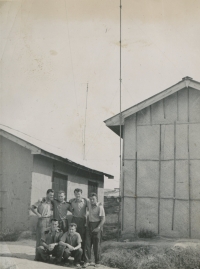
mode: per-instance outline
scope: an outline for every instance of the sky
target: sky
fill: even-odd
[[[119,137],[102,122],[119,112],[119,1],[115,0],[20,0],[0,1],[0,127],[46,150],[92,168],[114,175],[114,179],[106,179],[104,188],[114,188],[119,186]],[[171,86],[187,75],[200,82],[200,0],[122,0],[122,111],[143,100]],[[87,110],[86,105],[87,82],[88,87]],[[85,159],[84,156],[84,143],[85,145]]]

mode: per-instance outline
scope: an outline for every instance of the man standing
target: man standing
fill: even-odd
[[[44,232],[41,238],[41,242],[39,247],[37,247],[36,260],[39,261],[50,262],[50,255],[56,257],[58,253],[58,244],[63,234],[63,233],[58,227],[58,220],[56,219],[51,219],[51,227]]]
[[[87,208],[89,205],[89,199],[83,198],[82,195],[82,189],[78,189],[78,188],[74,190],[74,192],[75,198],[71,199],[69,202],[71,206],[71,211],[73,216],[72,219],[72,223],[74,223],[77,225],[77,229],[76,230],[80,235],[82,240],[82,244],[83,254],[84,254],[85,241],[86,225]],[[82,256],[82,262],[84,257],[85,256]]]
[[[36,230],[36,248],[41,245],[40,244],[41,237],[46,228],[48,228],[50,224],[50,219],[53,213],[53,205],[52,203],[54,195],[54,191],[52,189],[48,189],[46,193],[46,197],[38,200],[35,204],[30,207],[32,208],[30,208],[33,213],[38,216],[38,220]]]
[[[70,205],[69,203],[65,201],[65,192],[61,190],[58,193],[58,200],[56,199],[53,200],[53,214],[54,218],[58,219],[59,226],[60,228],[64,233],[68,231],[68,226],[67,211],[70,211]]]
[[[101,250],[101,243],[102,237],[103,225],[105,221],[105,212],[103,207],[101,203],[98,202],[97,194],[93,193],[90,195],[89,212],[89,222],[86,233],[86,241],[85,254],[85,258],[86,262],[83,267],[85,268],[89,265],[93,265],[89,263],[91,263],[91,247],[93,246],[95,261],[95,266],[97,266],[97,268],[100,262]]]
[[[76,267],[80,267],[80,262],[82,254],[81,243],[82,241],[79,233],[76,232],[77,225],[75,223],[71,223],[69,227],[69,231],[64,234],[63,235],[60,240],[59,245],[58,253],[57,258],[57,264],[60,264],[63,256],[65,264],[66,263],[68,263],[68,259],[70,256],[74,257],[74,264]]]

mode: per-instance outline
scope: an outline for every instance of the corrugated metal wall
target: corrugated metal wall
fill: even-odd
[[[125,119],[124,138],[124,157],[122,192],[124,197],[123,202],[122,225],[124,231],[132,231],[144,229],[151,230],[162,235],[184,237],[200,238],[200,134],[200,92],[190,88],[186,88],[156,103]]]

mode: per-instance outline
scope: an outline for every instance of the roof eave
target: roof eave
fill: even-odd
[[[161,92],[160,92],[153,96],[127,109],[122,112],[122,116],[121,123],[123,127],[125,118],[132,115],[154,103],[159,101],[180,90],[187,87],[187,88],[190,87],[195,89],[200,90],[200,84],[198,81],[194,81],[193,79],[189,77],[185,77],[180,81],[176,84],[172,86]],[[120,115],[120,113],[116,115],[104,121],[104,122],[108,128],[109,128],[117,134],[119,135]]]

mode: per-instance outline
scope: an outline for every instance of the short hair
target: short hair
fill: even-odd
[[[52,189],[48,189],[46,193],[49,194],[50,193],[54,193],[54,190]]]
[[[91,193],[89,197],[96,197],[98,201],[98,197],[96,193]]]
[[[52,223],[53,222],[57,222],[59,221],[55,218],[54,218],[53,219],[52,218],[50,222]]]
[[[71,224],[68,226],[73,227],[77,228],[77,224],[75,223],[70,223]]]
[[[61,194],[64,193],[62,194],[66,195],[65,191],[61,190],[57,193],[59,194]]]
[[[82,189],[78,188],[77,188],[74,190],[74,194],[76,192],[81,192],[82,194]]]

